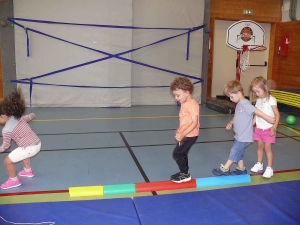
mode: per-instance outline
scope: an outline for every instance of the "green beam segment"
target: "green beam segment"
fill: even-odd
[[[104,195],[110,195],[119,194],[123,194],[136,193],[136,189],[135,184],[119,184],[115,185],[105,185],[104,188]]]

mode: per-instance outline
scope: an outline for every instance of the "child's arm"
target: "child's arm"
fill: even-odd
[[[227,131],[228,130],[232,129],[233,124],[234,120],[234,116],[228,123],[226,126]]]
[[[0,147],[0,152],[4,152],[5,151],[10,147],[11,143],[11,132],[7,132],[9,133],[3,133],[3,143]]]
[[[272,105],[272,109],[275,115],[275,122],[271,128],[271,130],[270,135],[273,136],[276,132],[276,130],[278,126],[280,118],[280,114],[277,106],[276,105]]]
[[[268,122],[272,124],[276,123],[275,122],[275,118],[267,115],[258,109],[257,108],[254,112],[254,114],[255,114],[262,118]]]
[[[35,118],[35,114],[33,113],[31,113],[23,117],[24,119],[27,123],[31,121],[31,120]]]
[[[253,121],[252,125],[254,126],[256,123],[256,116],[255,113],[253,117]]]
[[[192,122],[184,131],[180,132],[177,133],[175,137],[176,139],[176,140],[180,142],[183,138],[197,127],[199,119],[199,116],[197,115],[191,115]]]

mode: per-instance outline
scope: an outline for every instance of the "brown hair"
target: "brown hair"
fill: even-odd
[[[13,116],[17,119],[21,118],[25,111],[26,107],[25,100],[24,100],[22,92],[20,88],[18,88],[18,89],[14,91],[1,102],[0,107],[0,114],[3,115],[9,116]]]
[[[251,101],[252,103],[256,101],[258,97],[254,91],[252,89],[255,87],[257,87],[261,89],[265,92],[265,96],[267,100],[268,101],[270,97],[270,92],[267,86],[267,82],[265,78],[261,76],[254,78],[250,85],[249,95],[250,99],[250,103]]]
[[[178,77],[171,83],[170,88],[171,92],[172,91],[180,89],[184,91],[189,91],[191,95],[193,93],[194,87],[193,83],[187,78],[185,77]]]
[[[224,86],[224,90],[223,91],[226,96],[229,96],[229,94],[234,93],[241,92],[244,96],[243,88],[239,81],[233,80],[234,81],[230,81]]]

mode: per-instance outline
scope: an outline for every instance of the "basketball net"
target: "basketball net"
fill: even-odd
[[[266,50],[266,48],[265,46],[255,45],[244,45],[243,44],[242,49],[237,51],[237,58],[238,56],[237,63],[237,67],[236,78],[239,82],[240,81],[240,77],[244,75],[247,69],[248,70],[250,67],[250,51],[261,51]]]

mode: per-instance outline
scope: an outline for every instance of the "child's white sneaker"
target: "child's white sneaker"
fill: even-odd
[[[251,169],[251,171],[256,173],[263,170],[263,163],[257,162]]]
[[[271,167],[267,167],[263,175],[263,177],[267,178],[271,178],[273,175],[273,169]]]

